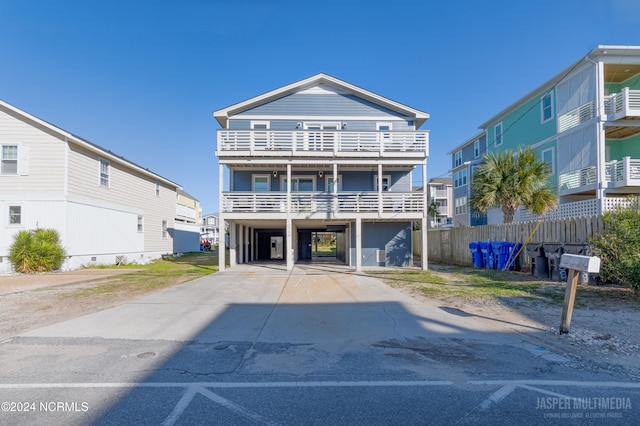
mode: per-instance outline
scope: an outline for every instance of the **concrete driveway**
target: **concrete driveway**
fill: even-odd
[[[359,274],[344,266],[332,264],[299,264],[289,273],[282,264],[245,264],[178,286],[167,289],[114,308],[39,329],[26,334],[31,337],[98,337],[108,339],[143,339],[204,342],[231,341],[310,343],[346,341],[368,343],[391,337],[401,338],[463,336],[479,338],[492,326],[490,321],[483,321],[454,314],[437,306],[420,302],[365,274]]]

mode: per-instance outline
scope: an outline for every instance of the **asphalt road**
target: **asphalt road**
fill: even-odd
[[[470,315],[455,308],[419,302],[370,277],[333,265],[299,265],[290,273],[277,264],[243,265],[168,289],[115,308],[35,330],[0,343],[0,424],[177,424],[443,424],[636,424],[640,414],[640,384],[616,369],[587,367],[536,345],[532,337],[541,330],[522,328]]]

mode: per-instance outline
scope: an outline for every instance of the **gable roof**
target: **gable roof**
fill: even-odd
[[[227,107],[213,112],[213,115],[223,128],[226,128],[229,117],[255,107],[292,94],[309,87],[320,85],[327,85],[350,94],[354,95],[397,112],[414,119],[417,130],[430,116],[428,113],[412,108],[356,86],[331,76],[323,73],[320,73],[306,79],[301,80]]]
[[[153,172],[148,169],[134,163],[110,151],[56,126],[30,114],[4,101],[0,100],[0,109],[6,109],[12,114],[44,128],[53,133],[58,135],[68,143],[72,143],[89,151],[96,153],[112,162],[122,164],[146,176],[157,180],[175,188],[181,188],[180,185]]]

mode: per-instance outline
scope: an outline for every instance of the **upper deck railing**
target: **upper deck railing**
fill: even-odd
[[[428,153],[428,131],[383,131],[289,130],[218,130],[218,156],[324,156],[328,155],[353,157],[392,156],[426,157]]]

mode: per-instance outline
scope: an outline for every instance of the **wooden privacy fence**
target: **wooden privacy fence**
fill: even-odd
[[[602,233],[604,229],[603,216],[589,216],[591,217],[572,218],[542,221],[536,230],[537,221],[506,224],[488,225],[469,227],[462,227],[427,230],[428,261],[465,265],[472,265],[472,258],[468,243],[479,241],[504,241],[524,244],[532,233],[529,243],[572,243],[581,244],[588,243],[590,238]],[[414,254],[420,256],[421,246],[421,231],[413,231]],[[526,252],[524,248],[520,254],[520,264],[528,263],[528,259],[525,259]]]

